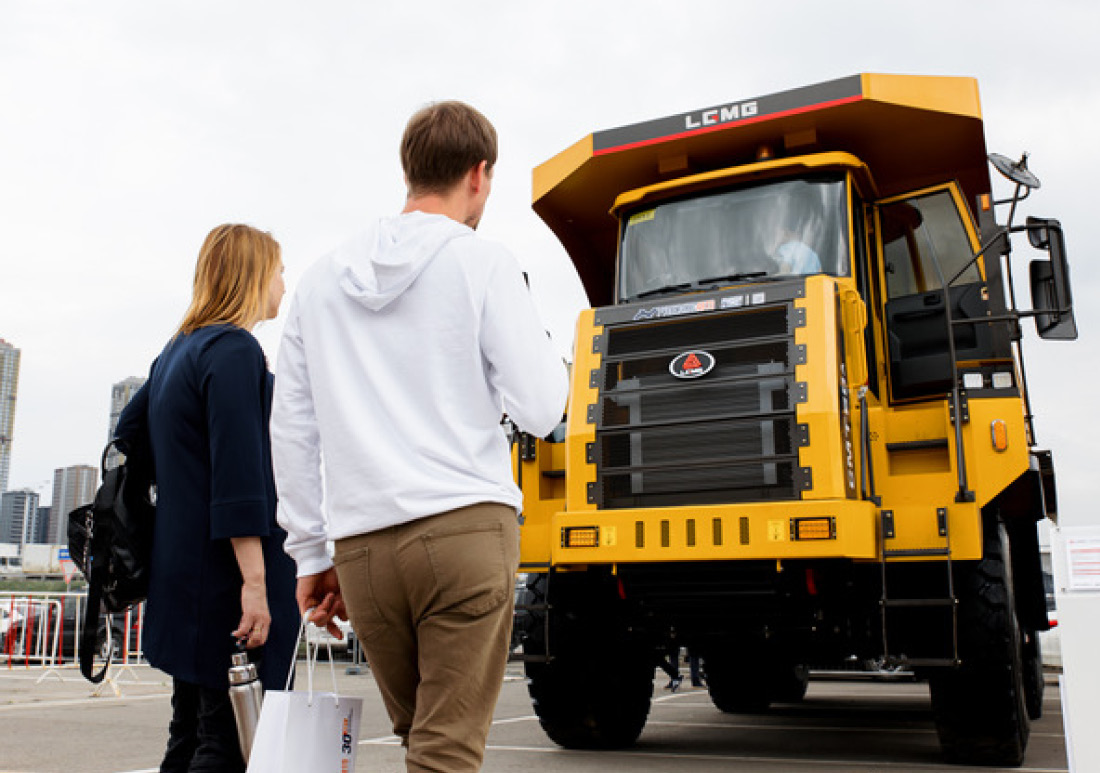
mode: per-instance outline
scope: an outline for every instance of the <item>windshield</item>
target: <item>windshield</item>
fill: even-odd
[[[642,297],[708,287],[730,281],[764,281],[770,278],[820,273],[842,276],[848,274],[847,227],[845,186],[841,177],[783,181],[671,201],[627,214],[620,254],[620,300],[624,302]]]

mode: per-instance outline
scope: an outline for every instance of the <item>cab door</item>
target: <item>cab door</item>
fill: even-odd
[[[879,207],[879,230],[885,303],[884,308],[886,351],[891,399],[895,402],[943,397],[951,388],[952,368],[948,338],[947,304],[951,305],[957,361],[985,360],[993,356],[993,345],[988,324],[967,324],[988,315],[989,303],[980,261],[972,260],[978,245],[974,228],[955,184],[950,184],[882,202]]]

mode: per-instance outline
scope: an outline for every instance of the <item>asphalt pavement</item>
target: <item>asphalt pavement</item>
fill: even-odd
[[[725,772],[779,773],[817,771],[850,771],[861,773],[968,770],[941,764],[926,685],[910,681],[813,679],[805,700],[756,715],[723,714],[712,706],[705,689],[685,687],[674,693],[664,689],[667,679],[658,671],[649,721],[636,747],[616,752],[563,751],[544,735],[533,712],[519,664],[510,664],[491,730],[484,773],[590,773]],[[169,714],[170,679],[145,665],[113,670],[112,681],[96,689],[71,668],[54,669],[15,667],[0,669],[0,773],[154,773],[162,753]],[[403,751],[390,728],[368,668],[349,674],[341,662],[337,669],[338,691],[366,698],[355,771],[376,773],[404,771]],[[1058,687],[1049,677],[1042,720],[1033,723],[1027,759],[1019,771],[1030,773],[1060,773],[1068,770]]]

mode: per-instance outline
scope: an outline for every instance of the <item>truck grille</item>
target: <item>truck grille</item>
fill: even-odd
[[[594,458],[598,474],[593,499],[604,508],[619,508],[727,503],[795,499],[804,486],[805,474],[798,466],[797,452],[806,431],[796,423],[795,407],[804,389],[794,381],[794,368],[802,355],[794,343],[791,303],[781,305],[665,321],[606,326],[601,348],[605,352],[597,380],[601,395],[592,417],[597,425]],[[702,378],[687,381],[673,376],[668,365],[675,357],[690,350],[704,350],[715,358],[714,368]]]

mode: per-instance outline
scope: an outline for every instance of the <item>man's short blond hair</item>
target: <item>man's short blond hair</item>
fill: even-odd
[[[401,161],[410,194],[443,193],[449,190],[462,179],[465,174],[482,161],[487,162],[487,168],[490,172],[497,159],[497,133],[488,119],[473,107],[457,101],[445,101],[430,104],[415,113],[408,122],[401,143]]]

